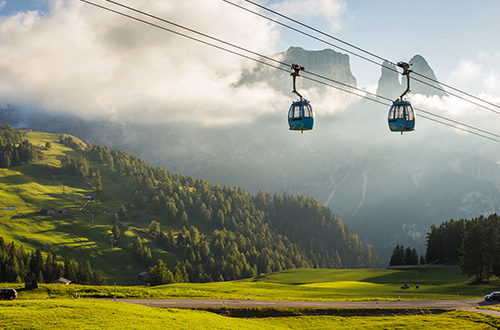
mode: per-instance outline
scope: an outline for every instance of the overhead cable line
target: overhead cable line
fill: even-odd
[[[395,73],[402,74],[395,68],[396,64],[390,61],[359,48],[359,50],[387,62],[395,67],[390,67],[364,56],[339,46],[320,38],[291,26],[257,12],[245,7],[227,0],[222,0],[222,1],[241,9],[263,18],[311,38],[343,51],[357,57],[372,63]],[[464,97],[451,92],[425,81],[412,77],[410,78],[425,85],[443,92],[448,93],[458,98],[500,115],[500,112],[489,108],[488,107],[470,100]],[[337,41],[345,43],[341,40],[290,18],[275,11],[268,9],[271,12],[311,29],[316,32],[323,34]],[[424,75],[414,72],[417,75],[439,84],[444,85],[452,89],[454,88]],[[266,8],[251,1],[247,1],[261,8]],[[470,97],[477,98],[470,94],[465,92],[462,93]],[[494,106],[498,106],[481,99],[481,101]],[[358,48],[346,42],[346,44],[357,49]]]
[[[276,11],[259,4],[253,1],[249,0],[243,0],[255,6],[265,10],[299,25],[307,28],[313,31],[337,41],[371,56],[383,61],[386,61],[395,66],[396,66],[396,63],[387,60],[375,54],[358,47],[350,43],[344,41],[331,35],[324,32],[308,25]],[[231,2],[226,0],[221,0],[229,4],[236,5]]]
[[[188,35],[165,27],[154,23],[152,23],[134,16],[129,15],[125,13],[98,4],[87,0],[78,0],[80,1],[96,7],[122,16],[151,26],[189,39],[195,41],[199,42],[204,44],[239,56],[276,69],[289,73],[289,70],[285,69],[285,68],[273,65],[266,62],[249,56],[208,42]],[[103,1],[109,1],[105,0]]]
[[[395,66],[397,65],[393,62],[366,50],[324,32],[311,26],[301,22],[267,7],[259,4],[251,0],[243,0],[255,6],[292,22],[320,34],[344,44],[368,55]],[[395,68],[386,66],[368,58],[346,49],[330,43],[322,39],[307,33],[288,25],[237,4],[227,0],[221,0],[227,3],[280,25],[324,43],[336,48],[340,49],[348,53],[394,72],[400,73]],[[480,98],[471,94],[427,76],[416,72],[413,73],[434,83],[439,84],[457,92],[484,103],[497,108],[500,109],[500,105],[498,105]],[[470,100],[465,97],[453,93],[428,82],[412,77],[412,79],[430,87],[449,94],[470,103],[500,115],[500,111],[494,110],[482,104]]]
[[[204,44],[259,63],[284,72],[289,73],[289,70],[281,66],[291,67],[291,65],[257,53],[239,46],[235,45],[194,30],[184,27],[180,25],[130,7],[121,4],[111,0],[103,0],[128,9],[129,9],[147,16],[178,27],[231,46],[252,54],[277,63],[283,66],[274,65],[270,63],[212,43],[200,39],[165,27],[142,19],[119,11],[87,0],[78,0],[96,7],[151,26]],[[362,93],[361,95],[351,90],[347,90],[342,88],[308,76],[303,76],[305,79],[337,89],[341,91],[361,97],[383,105],[391,105],[376,99],[379,98],[392,101],[388,98],[380,96],[326,77],[306,71],[309,74],[321,79],[335,83],[353,89]],[[447,118],[442,116],[436,115],[421,109],[416,109],[422,112],[456,124],[460,126],[455,126],[435,119],[420,115],[423,118],[457,129],[488,139],[496,142],[500,142],[500,140],[475,132],[467,130],[461,127],[462,126],[493,136],[500,136],[490,132],[456,121]],[[373,97],[369,97],[363,94],[371,95]]]
[[[127,9],[146,16],[160,21],[174,26],[176,27],[204,37],[249,53],[264,58],[268,60],[285,66],[289,66],[289,64],[280,61],[271,57],[249,50],[245,48],[218,38],[213,37],[209,35],[181,25],[176,23],[154,15],[148,13],[126,5],[120,3],[112,0],[102,0]],[[107,9],[120,15],[140,21],[147,24],[156,26],[168,31],[171,32],[173,31],[154,24],[151,24],[147,21],[137,19],[133,16],[128,15],[108,8],[100,5],[98,5],[86,0],[79,0],[88,4],[92,4],[103,9]],[[180,34],[175,32],[173,33]]]
[[[227,0],[222,0],[222,1],[241,9],[266,19],[274,23],[282,26],[304,35],[311,38],[326,44],[330,46],[341,50],[354,56],[361,58],[374,64],[379,65],[385,68],[394,72],[399,73],[395,68],[381,65],[380,63],[369,58],[358,54],[345,48],[339,46],[320,38],[308,33],[286,24],[257,12],[245,7]]]
[[[461,126],[495,137],[500,138],[500,135],[454,120],[440,115],[438,115],[420,108],[414,107],[419,113],[419,118],[420,117],[458,129],[464,131],[498,142],[500,142],[500,140],[464,129],[460,127]],[[332,79],[319,76],[323,79],[334,82],[361,92],[362,94],[355,93],[355,92],[338,87],[313,78],[311,78],[306,75],[302,75],[303,78],[317,83],[343,91],[348,93],[389,107],[392,105],[392,100],[386,97],[382,96],[339,82]],[[439,120],[431,118],[421,114],[420,113],[424,113],[427,115],[432,116],[441,119]],[[391,103],[386,103],[375,98],[379,98],[391,102]],[[446,123],[440,120],[447,120],[449,123]],[[363,94],[366,94],[372,97],[365,96]],[[451,123],[452,123],[459,126],[453,126]],[[311,73],[306,71],[306,73]]]

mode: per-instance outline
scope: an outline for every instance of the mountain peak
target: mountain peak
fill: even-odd
[[[426,83],[413,80],[411,82],[411,90],[413,94],[417,94],[445,96],[447,93],[443,91],[442,87],[437,81],[436,75],[428,63],[423,56],[419,55],[415,55],[410,59],[409,63],[413,72],[418,74],[418,79]],[[426,79],[425,77],[430,78]]]
[[[378,82],[377,95],[379,95],[396,99],[398,91],[404,91],[399,81],[399,75],[396,66],[390,62],[384,61],[381,72],[381,76]]]
[[[444,96],[448,94],[443,91],[443,87],[439,84],[433,70],[423,56],[417,54],[410,59],[409,63],[413,72],[410,77],[420,80],[411,79],[410,86],[410,92],[414,94],[433,95]],[[395,65],[388,61],[384,61],[381,72],[381,76],[378,82],[377,94],[379,95],[396,99],[404,90],[407,86],[405,81],[400,82],[399,75],[396,71]]]
[[[271,56],[283,62],[291,64],[296,64],[305,67],[306,71],[325,76],[330,78],[352,86],[356,86],[357,82],[351,71],[349,56],[335,51],[331,49],[315,50],[307,50],[300,47],[292,46],[285,51]],[[244,72],[240,80],[237,85],[252,84],[254,83],[265,82],[274,89],[281,92],[286,95],[290,94],[291,79],[286,79],[282,76],[276,74],[274,69],[259,64],[253,70]],[[322,92],[327,88],[311,81],[305,80],[301,80],[298,89],[318,88]]]

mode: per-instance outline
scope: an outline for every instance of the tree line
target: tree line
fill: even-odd
[[[390,259],[389,266],[410,265],[421,265],[426,264],[426,260],[424,256],[419,257],[416,248],[412,248],[408,246],[405,250],[403,245],[398,244],[393,251]]]
[[[68,258],[61,262],[58,261],[59,257],[53,252],[47,253],[44,258],[40,248],[35,249],[34,251],[26,252],[22,246],[18,247],[12,242],[8,243],[0,236],[0,282],[21,283],[28,274],[39,283],[50,283],[62,277],[68,279],[77,284],[96,285],[105,285],[105,280],[101,271],[92,269],[89,261],[82,262],[78,262],[73,259]]]
[[[72,136],[66,135],[61,134],[59,137],[59,142],[63,145],[73,149],[76,149],[83,148],[83,145],[75,141],[75,140]]]
[[[22,165],[28,163],[37,159],[38,155],[36,148],[27,140],[23,138],[20,132],[14,129],[9,125],[0,125],[0,168],[7,168],[14,166]]]
[[[432,225],[426,237],[427,243],[426,256],[427,262],[454,265],[460,265],[463,274],[469,277],[474,277],[474,281],[478,283],[489,280],[492,275],[500,276],[500,218],[497,214],[493,214],[487,217],[482,216],[468,220],[462,219],[443,222],[440,226]]]

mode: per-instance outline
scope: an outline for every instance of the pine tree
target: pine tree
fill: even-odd
[[[121,234],[121,232],[118,225],[118,221],[117,223],[116,221],[112,229],[112,237],[116,240],[118,240],[120,238]]]
[[[418,265],[419,260],[418,255],[418,254],[415,248],[411,249],[411,247],[407,247],[405,251],[405,256],[404,261],[406,262],[403,264],[408,265]]]
[[[11,157],[9,153],[7,152],[3,152],[0,156],[0,168],[9,168],[11,165]]]
[[[148,229],[149,233],[154,237],[156,238],[160,233],[161,231],[160,227],[160,223],[156,221],[152,220],[148,227]]]
[[[79,264],[78,270],[79,276],[78,275],[79,280],[78,280],[80,284],[90,285],[93,284],[94,280],[94,275],[90,265],[90,262],[88,260],[84,262]]]
[[[425,265],[427,263],[426,259],[424,255],[421,255],[420,258],[419,264],[421,265]]]
[[[486,264],[486,256],[488,247],[486,243],[486,231],[482,224],[478,220],[474,220],[474,222],[465,235],[463,239],[461,250],[462,255],[460,259],[461,263],[461,269],[463,274],[469,277],[474,276],[475,278],[474,282],[482,282],[485,276]]]
[[[167,248],[172,249],[174,249],[175,248],[177,244],[176,245],[176,240],[174,235],[172,231],[173,230],[169,230],[167,234],[166,244]]]
[[[164,260],[158,259],[154,267],[150,267],[149,270],[149,276],[148,281],[151,286],[174,283],[173,282],[173,276],[172,274],[168,269],[163,261]]]
[[[30,265],[30,269],[33,275],[37,274],[41,271],[43,270],[43,258],[42,253],[40,248],[37,248],[31,258]]]
[[[102,183],[101,173],[98,169],[96,172],[95,179],[95,188],[96,192],[99,192],[103,190]]]
[[[398,244],[393,251],[392,255],[390,259],[389,265],[393,266],[396,265],[403,265],[405,261],[404,248],[401,244],[401,246]]]
[[[65,278],[74,282],[78,282],[78,263],[73,259],[66,259],[64,263],[64,276]]]
[[[101,270],[99,269],[94,271],[93,272],[93,285],[106,285],[106,282],[103,275]]]
[[[40,283],[45,283],[43,275],[41,269],[38,273],[38,275],[36,279],[37,282]]]

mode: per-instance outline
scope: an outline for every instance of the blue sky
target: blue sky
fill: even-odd
[[[0,0],[0,7],[1,9],[0,14],[3,16],[7,16],[12,15],[16,13],[31,10],[31,11],[35,10],[38,11],[43,12],[47,10],[48,0]]]

